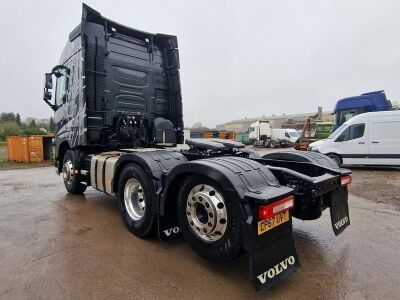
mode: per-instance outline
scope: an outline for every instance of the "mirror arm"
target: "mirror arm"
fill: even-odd
[[[49,100],[43,99],[46,103],[47,104],[55,111],[59,108],[59,106],[52,104],[51,103]]]

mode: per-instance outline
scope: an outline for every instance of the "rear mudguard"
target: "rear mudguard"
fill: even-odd
[[[272,203],[281,198],[292,193],[292,188],[280,185],[272,173],[260,163],[248,159],[237,157],[216,157],[218,158],[202,159],[189,162],[176,166],[167,176],[164,193],[160,203],[160,238],[165,239],[179,232],[177,220],[172,218],[170,212],[176,211],[172,204],[176,195],[176,188],[184,178],[191,174],[198,174],[206,176],[218,182],[230,199],[235,199],[240,202],[241,214],[242,239],[244,250],[249,252],[251,279],[257,291],[262,291],[269,288],[298,269],[300,265],[298,259],[293,238],[291,215],[288,221],[264,233],[258,233],[257,209],[259,205],[264,205]],[[167,225],[169,228],[163,227]]]
[[[341,179],[351,174],[350,170],[345,168],[341,168],[331,159],[325,155],[315,152],[287,151],[289,152],[277,152],[266,154],[261,159],[255,159],[265,165],[275,174],[282,184],[298,185],[294,190],[295,199],[297,204],[293,212],[294,216],[303,220],[317,219],[321,216],[323,209],[330,207],[331,221],[334,233],[337,235],[344,231],[345,228],[350,225],[350,219],[348,205],[348,193],[347,186],[341,186]],[[301,213],[303,207],[305,214]]]

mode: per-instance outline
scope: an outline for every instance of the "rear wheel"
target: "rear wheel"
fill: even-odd
[[[178,201],[178,216],[182,233],[189,245],[202,257],[210,261],[217,262],[222,262],[230,260],[237,256],[242,249],[240,233],[240,225],[238,203],[235,199],[228,198],[218,184],[206,177],[198,175],[190,175],[183,183],[179,192]]]
[[[64,182],[64,184],[68,192],[72,194],[81,194],[86,190],[87,186],[87,185],[81,183],[82,176],[79,174],[75,174],[76,166],[76,161],[74,158],[74,152],[71,150],[67,150],[64,155],[63,162],[62,170],[62,174]]]
[[[342,161],[340,157],[340,156],[337,155],[332,153],[330,153],[326,155],[333,160],[338,166],[341,166],[342,165]]]
[[[156,223],[155,220],[154,204],[152,199],[152,195],[149,181],[144,172],[139,166],[131,164],[128,165],[122,170],[118,186],[118,198],[120,206],[121,217],[127,229],[136,236],[143,237],[150,235],[154,232]]]

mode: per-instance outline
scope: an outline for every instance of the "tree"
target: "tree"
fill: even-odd
[[[22,133],[22,131],[20,127],[16,122],[11,121],[7,121],[5,122],[1,122],[0,125],[0,140],[5,140],[7,136],[12,135],[21,135]]]
[[[49,123],[49,131],[54,132],[55,130],[55,125],[54,120],[51,116]]]
[[[0,120],[1,124],[3,122],[16,122],[16,117],[14,113],[8,113],[3,112],[3,114],[2,112],[0,116]]]
[[[16,122],[20,127],[21,125],[21,118],[19,113],[17,113],[16,118]]]
[[[28,125],[29,128],[38,128],[37,124],[36,124],[35,120],[31,120],[31,121]]]
[[[34,120],[31,120],[28,125],[28,126],[23,129],[23,134],[25,135],[29,135],[44,134],[44,132],[39,128]]]

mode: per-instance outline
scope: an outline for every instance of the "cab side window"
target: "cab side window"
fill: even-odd
[[[285,132],[285,137],[286,137],[290,138],[289,134],[287,133],[289,132]]]
[[[364,134],[365,128],[365,124],[356,124],[351,126],[350,125],[350,129],[349,140],[356,139],[362,137]]]
[[[61,106],[66,100],[66,96],[68,88],[69,80],[69,74],[68,70],[64,69],[61,69],[57,75],[56,86],[56,95],[55,97],[56,105]]]
[[[339,142],[351,140],[359,138],[363,136],[365,131],[365,124],[355,124],[350,126],[342,133],[340,135],[335,141],[335,142]]]

